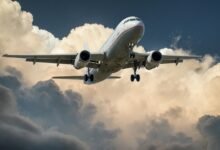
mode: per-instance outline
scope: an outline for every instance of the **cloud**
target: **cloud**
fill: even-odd
[[[16,107],[16,103],[14,99],[15,99],[13,94],[6,88],[4,86],[0,86],[0,91],[1,99],[0,104],[1,102],[0,109],[1,114],[4,113],[9,113],[14,112]]]
[[[52,34],[47,31],[39,29],[37,26],[33,26],[32,24],[33,20],[33,17],[31,13],[25,11],[21,11],[21,7],[19,3],[16,1],[6,0],[2,0],[0,3],[0,16],[1,20],[0,25],[0,38],[1,40],[0,45],[1,49],[1,53],[5,52],[6,49],[8,53],[17,51],[24,52],[36,52],[39,50],[40,52],[44,51],[47,52],[55,46],[58,41],[59,40],[52,35]]]
[[[165,149],[163,150],[170,149],[193,149],[192,147],[193,143],[191,138],[182,133],[171,133],[173,132],[169,125],[168,125],[166,121],[162,121],[161,123],[152,122],[152,127],[154,124],[155,128],[151,129],[150,129],[149,133],[146,134],[146,139],[143,139],[140,143],[140,149],[144,150],[145,149]]]
[[[204,116],[200,118],[198,123],[197,126],[201,134],[207,139],[208,143],[207,150],[216,150],[220,149],[220,116],[214,116],[208,115],[204,115]]]
[[[0,55],[7,53],[11,54],[14,53],[18,54],[43,53],[50,53],[54,47],[58,44],[59,40],[52,35],[52,34],[45,30],[40,29],[36,26],[33,25],[33,17],[31,13],[24,11],[21,10],[21,6],[20,5],[17,1],[5,0],[1,0],[0,5],[0,41]],[[1,68],[0,72],[3,72],[5,67],[9,65],[15,66],[21,70],[25,70],[31,66],[30,64],[22,63],[24,64],[19,64],[18,65],[17,60],[9,60],[1,57],[0,60],[0,66],[2,69]],[[38,71],[34,69],[28,69],[31,70],[26,72],[27,77],[26,78],[29,76],[34,76]],[[42,67],[42,70],[46,69],[46,67]],[[29,82],[33,80],[34,79],[30,79]]]
[[[16,102],[15,96],[13,94],[10,90],[0,85],[0,94],[1,98],[0,101],[1,105],[0,118],[0,149],[24,149],[22,150],[35,149],[70,149],[79,150],[86,149],[86,145],[74,136],[69,136],[59,132],[49,131],[43,129],[39,126],[29,119],[20,115],[17,111]]]
[[[177,49],[178,47],[179,42],[181,41],[182,37],[181,35],[177,35],[179,36],[175,36],[172,40],[172,44],[169,46],[172,48]]]
[[[175,130],[168,120],[162,117],[157,117],[159,118],[153,118],[152,120],[148,120],[148,121],[144,127],[142,123],[141,126],[142,130],[138,131],[141,132],[138,134],[143,134],[144,132],[144,136],[140,139],[138,140],[139,144],[138,143],[139,147],[138,149],[143,150],[188,150],[186,149],[195,150],[199,150],[204,149],[203,145],[200,141],[196,141],[199,139],[194,139],[186,133],[180,132]]]
[[[42,149],[41,144],[46,147],[50,143],[49,147],[61,147],[69,149],[75,149],[78,147],[87,147],[78,139],[81,139],[87,143],[91,149],[100,149],[109,148],[114,149],[113,141],[120,131],[117,129],[109,129],[101,122],[95,122],[93,118],[97,112],[96,107],[92,104],[85,104],[81,95],[71,90],[62,92],[55,82],[51,80],[45,81],[41,81],[30,87],[24,87],[23,83],[13,76],[7,75],[9,76],[0,76],[0,85],[2,85],[2,89],[0,92],[2,98],[1,103],[1,111],[14,112],[13,116],[3,115],[0,120],[0,121],[4,122],[4,127],[7,126],[1,132],[10,136],[2,138],[10,138],[11,134],[14,132],[16,133],[24,130],[28,130],[27,135],[22,138],[15,135],[15,139],[18,138],[22,140],[15,144],[14,143],[14,148],[19,148],[19,143],[26,142],[31,144],[26,146],[34,145],[35,149]],[[7,133],[3,132],[10,126],[15,126],[15,130],[10,130],[12,133]],[[33,141],[28,141],[35,132]],[[20,73],[15,68],[12,72]],[[19,85],[16,89],[13,85]],[[62,145],[56,145],[57,142]],[[13,109],[8,109],[12,107],[14,105]],[[44,142],[37,145],[40,142]],[[71,144],[65,144],[66,142]],[[25,146],[23,149],[27,149]],[[32,119],[25,119],[30,118]]]

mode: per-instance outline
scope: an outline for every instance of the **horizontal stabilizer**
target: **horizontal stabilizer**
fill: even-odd
[[[120,79],[122,77],[118,76],[111,76],[106,79]]]
[[[52,78],[55,79],[66,79],[79,80],[83,80],[84,78],[84,76],[56,76]]]
[[[56,76],[52,78],[55,79],[66,79],[79,80],[83,80],[84,78],[84,76]],[[122,77],[118,76],[111,76],[106,79],[119,79]]]

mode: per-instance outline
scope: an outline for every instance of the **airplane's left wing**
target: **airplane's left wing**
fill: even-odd
[[[159,52],[160,51],[156,51],[154,52],[158,52],[160,53],[162,57],[161,57],[162,59],[161,64],[165,64],[166,62],[171,63],[173,61],[174,64],[177,60],[178,61],[182,62],[183,60],[192,59],[201,60],[202,57],[200,56],[191,55],[187,56],[181,55],[165,55]],[[151,53],[134,53],[135,59],[139,60],[137,61],[142,61],[146,60],[149,55],[153,53],[153,52]]]
[[[76,58],[77,54],[58,54],[40,55],[10,55],[6,54],[2,56],[5,57],[22,58],[29,62],[33,62],[33,64],[38,63],[52,63],[57,64],[57,67],[60,64],[74,64],[74,62]],[[96,54],[91,54],[89,63],[88,63],[87,67],[93,68],[97,68],[98,66],[99,61],[103,60],[104,56],[103,54],[98,54],[98,53]]]
[[[178,55],[165,55],[158,51],[152,51],[154,52],[142,53],[137,53],[135,52],[128,62],[125,64],[123,68],[125,69],[128,68],[133,68],[135,64],[134,64],[136,61],[137,65],[137,66],[142,67],[145,65],[146,65],[147,61],[149,61],[148,57],[150,57],[151,61],[152,61],[152,57],[154,57],[159,60],[152,63],[154,63],[154,64],[158,63],[159,64],[168,64],[172,63],[176,64],[181,63],[185,60],[193,59],[200,60],[201,60],[202,57],[200,56],[188,55],[190,56]],[[151,65],[151,62],[147,62]]]

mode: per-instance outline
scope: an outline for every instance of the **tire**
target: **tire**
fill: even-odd
[[[86,73],[84,76],[84,81],[87,82],[89,77],[88,76]]]
[[[130,78],[131,82],[133,82],[135,78],[136,77],[132,74]]]
[[[136,81],[139,82],[140,80],[140,75],[138,73],[136,76]]]
[[[90,81],[93,82],[94,80],[94,75],[90,75]]]
[[[133,53],[131,53],[130,56],[130,58],[135,58],[135,54]]]

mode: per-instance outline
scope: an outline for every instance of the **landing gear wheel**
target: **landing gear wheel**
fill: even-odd
[[[84,77],[84,81],[87,82],[89,78],[87,74],[85,74]]]
[[[88,73],[84,75],[84,80],[86,83],[89,79],[92,83],[94,80],[94,75],[92,74],[90,74],[90,68],[86,68],[89,69],[87,71]]]
[[[84,80],[86,83],[89,79],[92,83],[94,80],[94,75],[89,75],[85,74],[84,76]]]
[[[129,43],[128,46],[129,50],[132,50],[136,44],[134,43]]]
[[[136,77],[132,74],[130,78],[131,82],[133,82],[135,78]]]
[[[133,82],[135,79],[138,83],[140,80],[140,75],[138,74],[136,75],[132,74],[130,78],[131,81]]]
[[[90,81],[93,82],[94,80],[94,75],[90,75]]]
[[[130,58],[135,58],[135,54],[134,53],[130,53]]]
[[[136,81],[139,82],[140,80],[140,75],[138,73],[136,76]]]

